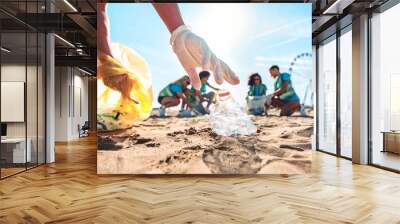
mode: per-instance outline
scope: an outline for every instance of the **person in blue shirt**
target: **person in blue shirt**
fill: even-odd
[[[207,112],[209,108],[215,97],[215,92],[211,91],[207,93],[207,86],[216,91],[220,90],[219,89],[213,86],[208,83],[208,80],[211,74],[207,71],[201,71],[199,74],[200,82],[201,80],[201,85],[200,90],[196,90],[192,85],[191,92],[189,98],[189,102],[196,101],[196,97],[199,101],[198,103],[202,104],[203,102],[207,102],[206,110]]]
[[[190,81],[189,76],[183,76],[183,77],[174,82],[169,84],[159,92],[158,102],[161,104],[160,110],[159,108],[161,118],[162,117],[165,116],[165,110],[166,108],[176,106],[180,104],[181,100],[184,105],[188,103],[188,101],[187,97],[184,93],[187,88],[188,85],[190,85]]]
[[[248,95],[249,96],[262,96],[266,95],[267,88],[265,84],[262,83],[262,79],[260,75],[257,73],[253,73],[255,74],[250,75],[248,83],[249,88]]]
[[[250,75],[248,83],[249,88],[248,95],[246,98],[248,106],[249,113],[255,115],[262,115],[264,112],[264,103],[266,99],[266,95],[267,87],[266,85],[262,83],[262,79],[260,75],[258,73],[254,73]]]
[[[270,99],[272,100],[267,100],[265,106],[267,111],[270,106],[276,107],[281,109],[280,116],[290,116],[296,111],[300,110],[300,100],[294,89],[291,78],[289,73],[280,73],[279,67],[276,65],[274,65],[269,68],[269,72],[274,79],[275,77],[274,91]]]

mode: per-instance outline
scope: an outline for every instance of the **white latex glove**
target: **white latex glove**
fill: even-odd
[[[224,80],[233,85],[239,84],[240,80],[227,64],[215,56],[215,54],[211,52],[206,42],[200,37],[191,32],[187,26],[183,25],[175,30],[172,34],[170,41],[170,43],[174,51],[185,70],[188,74],[191,80],[192,85],[198,90],[199,90],[201,83],[198,75],[196,71],[196,67],[200,67],[204,70],[208,70],[213,72],[216,83],[222,84]]]

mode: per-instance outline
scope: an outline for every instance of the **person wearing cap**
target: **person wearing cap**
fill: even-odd
[[[269,72],[271,76],[275,79],[274,87],[274,91],[272,95],[267,96],[267,100],[265,104],[265,108],[266,112],[271,106],[281,109],[280,116],[290,116],[296,111],[300,110],[300,100],[294,89],[291,79],[290,74],[285,72],[281,73],[277,65],[274,65],[269,68]]]

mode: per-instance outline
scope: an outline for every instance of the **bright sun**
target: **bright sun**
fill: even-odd
[[[246,37],[249,25],[249,13],[244,8],[242,4],[210,4],[205,6],[203,12],[197,17],[193,18],[193,23],[189,24],[192,26],[194,32],[203,37],[213,51],[218,55],[222,57],[229,57],[234,51],[236,46]]]

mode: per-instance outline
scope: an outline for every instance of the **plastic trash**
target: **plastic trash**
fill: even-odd
[[[251,135],[256,133],[257,128],[252,122],[249,115],[245,111],[234,99],[229,92],[225,91],[226,92],[219,92],[218,94],[219,98],[214,106],[210,112],[210,116],[209,117],[212,128],[217,134],[225,136],[230,136]]]
[[[261,115],[264,113],[265,109],[265,105],[264,105],[267,99],[267,96],[248,96],[246,100],[247,102],[247,110],[250,114],[257,115]]]
[[[133,50],[121,44],[111,44],[113,57],[101,52],[97,53],[97,119],[98,131],[108,131],[129,128],[133,126],[135,122],[147,119],[150,115],[153,101],[151,75],[149,67],[145,59]]]

